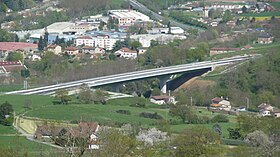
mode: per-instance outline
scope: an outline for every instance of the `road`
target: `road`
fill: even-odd
[[[147,7],[135,0],[129,0],[129,1],[131,5],[132,6],[137,9],[141,11],[147,13],[145,14],[149,14],[153,17],[152,18],[156,19],[160,21],[163,21],[164,19],[165,18],[160,15],[147,8]],[[180,27],[184,29],[188,29],[192,27],[191,26],[181,23],[178,22],[174,20],[170,19],[169,20],[171,24],[172,25]]]
[[[64,89],[75,88],[80,86],[84,84],[86,84],[91,87],[95,87],[112,84],[138,80],[143,79],[163,76],[170,75],[187,72],[188,71],[192,71],[202,69],[211,69],[216,67],[219,66],[227,65],[247,60],[254,58],[256,56],[237,56],[239,57],[234,57],[226,59],[214,61],[207,61],[188,64],[185,64],[173,66],[158,68],[146,70],[130,72],[125,73],[106,76],[100,77],[81,80],[58,84],[41,87],[30,89],[25,90],[15,91],[4,93],[5,94],[19,94],[24,95],[41,94],[53,92],[60,89]]]

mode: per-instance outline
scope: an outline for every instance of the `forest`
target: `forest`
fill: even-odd
[[[10,9],[14,11],[24,10],[25,9],[30,8],[36,4],[37,2],[41,2],[44,0],[2,0],[0,3],[0,13],[3,12],[7,12],[9,8]]]

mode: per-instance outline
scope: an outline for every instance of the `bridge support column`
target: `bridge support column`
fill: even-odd
[[[167,92],[167,82],[169,81],[170,77],[171,76],[161,76],[160,78],[159,76],[160,82],[160,88],[162,93],[166,94]]]
[[[123,84],[121,83],[117,83],[112,85],[111,85],[113,93],[114,92],[120,92],[120,88],[121,88]]]

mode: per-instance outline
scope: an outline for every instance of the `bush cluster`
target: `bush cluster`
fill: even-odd
[[[143,112],[142,113],[141,112],[139,116],[141,117],[153,119],[163,119],[163,118],[160,114],[159,116],[157,112],[153,113]]]

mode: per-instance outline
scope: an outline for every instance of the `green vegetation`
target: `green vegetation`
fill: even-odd
[[[0,27],[0,42],[18,42],[17,38],[18,40],[18,38],[16,34],[9,33],[8,31],[4,30],[3,31]]]
[[[185,14],[181,11],[174,11],[170,12],[170,17],[171,17],[178,21],[192,26],[199,27],[206,29],[207,28],[207,24],[205,24],[196,20],[196,19],[189,16],[187,15],[189,14]]]
[[[18,90],[23,89],[23,86],[21,85],[0,85],[0,94],[2,92],[6,92]]]
[[[278,10],[280,10],[280,2],[270,2],[272,3],[268,3]]]
[[[269,17],[276,16],[280,16],[280,12],[263,12],[259,13],[247,13],[249,14],[245,13],[247,14],[243,14],[240,16],[249,17]]]
[[[26,116],[43,118],[46,119],[62,120],[73,121],[78,121],[82,120],[89,121],[96,121],[102,124],[112,125],[119,124],[121,125],[125,123],[130,123],[136,125],[155,125],[158,121],[154,119],[144,118],[140,118],[139,114],[147,111],[152,113],[156,112],[164,118],[167,109],[150,109],[135,107],[131,107],[122,105],[118,105],[118,103],[123,104],[121,100],[116,100],[114,101],[108,101],[106,105],[96,104],[80,104],[58,105],[53,105],[42,108],[28,112]],[[127,110],[131,112],[131,115],[125,115],[117,113],[118,110]]]
[[[0,13],[2,12],[6,12],[8,8],[9,9],[12,9],[14,11],[24,10],[25,9],[30,8],[35,5],[36,2],[42,2],[42,0],[4,0],[0,2]]]
[[[34,109],[49,105],[53,104],[52,103],[52,98],[48,96],[44,96],[30,95],[26,96],[22,95],[0,95],[0,104],[5,103],[3,102],[7,101],[14,106],[13,107],[13,108],[16,113],[17,114],[22,113],[28,109],[25,107],[28,102],[30,107],[30,108]]]
[[[15,134],[16,132],[13,128],[12,126],[6,126],[0,125],[0,137],[2,133],[3,134]]]
[[[41,144],[36,143],[28,140],[24,137],[16,136],[2,136],[0,135],[1,140],[0,141],[0,156],[8,152],[12,155],[10,156],[35,156],[39,154],[50,156],[54,155],[55,153],[53,152],[58,150],[49,146]]]

